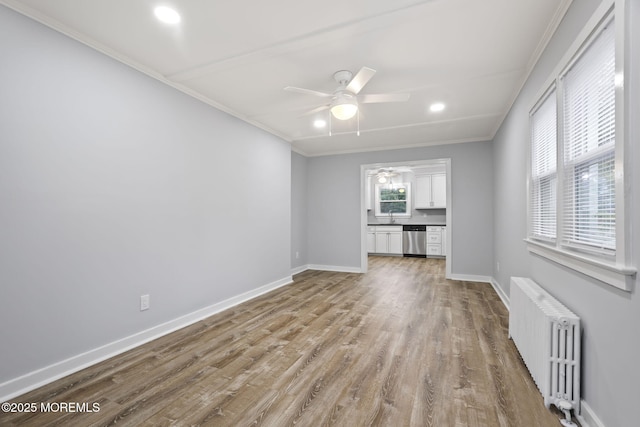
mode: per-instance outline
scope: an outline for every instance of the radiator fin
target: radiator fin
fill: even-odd
[[[545,406],[556,405],[563,400],[570,402],[578,414],[580,398],[580,319],[566,307],[532,280],[528,278],[512,277],[510,293],[509,336],[514,342],[522,358],[544,399]]]

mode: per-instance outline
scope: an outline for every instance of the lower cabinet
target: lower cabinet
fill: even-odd
[[[442,257],[446,256],[446,227],[442,226],[427,226],[427,256],[435,256]]]
[[[367,229],[367,252],[370,253],[375,253],[376,251],[376,237],[375,228],[377,227],[372,226],[368,226]]]
[[[369,226],[367,234],[367,247],[369,253],[390,254],[403,254],[403,249],[402,241],[403,235],[401,226]]]

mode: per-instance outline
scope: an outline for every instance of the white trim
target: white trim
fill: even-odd
[[[465,138],[462,139],[426,142],[406,144],[402,145],[367,147],[356,149],[325,151],[318,153],[313,153],[305,152],[302,148],[295,146],[296,143],[305,141],[293,140],[291,143],[295,148],[298,153],[308,157],[319,157],[335,155],[360,153],[382,151],[388,151],[415,148],[442,146],[465,143],[486,142],[492,141],[494,137],[488,136],[483,137]],[[319,140],[327,137],[318,137]],[[407,162],[403,162],[405,165]]]
[[[498,295],[508,311],[510,311],[510,300],[509,296],[508,296],[500,285],[499,282],[492,277],[491,280],[491,284],[495,291]]]
[[[452,261],[453,259],[452,255],[453,241],[452,237],[453,225],[453,210],[452,183],[453,179],[452,174],[452,159],[450,158],[445,159],[446,181],[446,209],[445,218],[446,222],[445,235],[446,242],[445,247],[445,254],[446,259],[445,264],[445,278],[450,278],[452,274]]]
[[[581,273],[628,292],[632,290],[636,269],[633,267],[628,267],[596,260],[594,258],[582,256],[578,254],[546,245],[531,239],[525,239],[529,252],[550,260],[564,266]]]
[[[356,273],[363,273],[362,269],[358,267],[340,266],[323,265],[313,264],[309,264],[308,269],[312,270],[329,271],[333,272]]]
[[[93,365],[168,334],[197,322],[232,307],[286,285],[293,283],[292,277],[288,276],[260,287],[190,313],[123,338],[52,364],[0,384],[0,402],[5,402],[13,398]]]
[[[304,265],[292,268],[291,271],[291,276],[293,276],[301,273],[305,271],[310,269],[309,267],[309,263]]]
[[[580,414],[576,414],[576,418],[580,423],[582,427],[606,427],[605,425],[598,417],[595,413],[585,401],[586,400],[581,400],[580,405]]]
[[[490,276],[477,275],[461,274],[455,274],[455,273],[446,278],[449,280],[462,281],[470,282],[491,283],[492,279]]]

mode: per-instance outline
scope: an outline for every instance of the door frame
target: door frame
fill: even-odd
[[[367,209],[366,205],[367,175],[367,171],[383,168],[405,166],[413,167],[445,164],[446,178],[446,243],[445,278],[449,279],[451,276],[451,266],[453,262],[452,253],[452,238],[451,240],[453,226],[452,203],[452,190],[451,158],[440,158],[436,159],[415,160],[403,162],[385,162],[370,164],[365,164],[360,166],[360,197],[361,231],[361,256],[360,269],[362,273],[366,273],[368,269],[367,234]]]

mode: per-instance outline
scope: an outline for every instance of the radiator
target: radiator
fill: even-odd
[[[579,413],[580,395],[580,319],[561,303],[529,278],[512,277],[510,291],[509,336],[514,342],[522,358],[544,399],[544,403],[547,408],[552,404],[561,409],[567,409],[569,402],[576,413]]]

